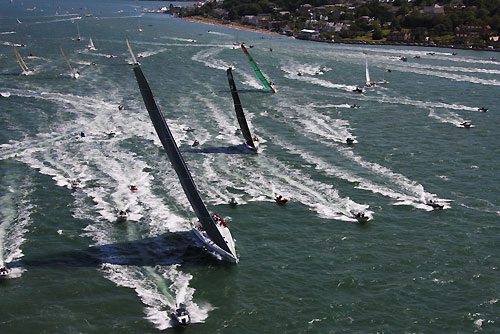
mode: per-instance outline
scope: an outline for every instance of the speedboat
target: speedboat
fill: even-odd
[[[438,210],[442,210],[444,207],[444,205],[442,204],[440,204],[435,201],[431,199],[426,202],[426,205],[430,206],[434,209]]]
[[[138,190],[137,186],[133,185],[130,185],[129,188],[131,191],[137,191]]]
[[[346,144],[348,145],[352,145],[354,143],[354,139],[349,137],[349,138],[346,139]]]
[[[284,198],[280,195],[276,197],[275,200],[277,204],[281,204],[282,205],[288,202],[288,199]]]
[[[124,221],[128,219],[128,213],[124,210],[120,210],[117,215],[117,221]]]
[[[231,198],[229,202],[228,201],[229,205],[233,206],[233,207],[238,205],[238,203],[235,198]]]
[[[190,324],[191,323],[191,319],[188,311],[184,308],[176,308],[175,312],[170,313],[172,318],[178,325],[182,326],[186,326]]]
[[[352,104],[354,105],[350,105],[350,108],[360,108],[360,106],[356,104]]]
[[[489,111],[488,110],[488,108],[480,107],[482,108],[478,108],[478,111],[485,112]]]
[[[182,129],[185,130],[183,131],[190,132],[195,131],[195,129],[190,127],[186,127]]]
[[[466,121],[462,122],[461,124],[459,124],[465,128],[470,128],[472,124],[470,123],[472,122]]]
[[[71,186],[73,190],[75,190],[79,188],[79,184],[78,181],[75,180],[71,182]]]
[[[359,223],[364,223],[368,221],[370,217],[366,215],[362,212],[360,212],[358,213],[353,215],[352,218],[356,219],[358,222]]]
[[[198,140],[195,140],[191,146],[194,147],[199,146],[199,144],[200,144]]]
[[[9,269],[6,267],[4,266],[0,268],[0,277],[7,277],[10,273]]]
[[[359,87],[356,87],[353,91],[353,92],[362,93],[363,93],[363,89]]]

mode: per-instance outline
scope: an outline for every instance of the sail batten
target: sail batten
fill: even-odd
[[[152,92],[139,64],[138,64],[127,40],[128,46],[135,64],[133,68],[143,100],[158,136],[179,179],[182,187],[196,215],[211,241],[237,261],[236,255],[230,248],[215,223],[203,201],[196,187],[193,179],[170,130]]]
[[[276,91],[272,84],[267,80],[258,67],[256,63],[248,52],[244,44],[241,44],[241,47],[245,55],[248,57],[249,61],[257,76],[261,81],[265,87],[266,88],[273,92],[277,92]]]
[[[256,148],[253,141],[250,130],[247,123],[238,93],[236,87],[233,77],[231,68],[227,68],[227,75],[230,88],[239,125],[246,142],[246,144],[255,150]]]

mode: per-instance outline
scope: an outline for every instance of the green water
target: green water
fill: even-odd
[[[0,3],[0,93],[9,97],[0,98],[0,238],[0,261],[11,268],[11,278],[0,280],[0,329],[7,333],[134,333],[181,332],[169,322],[168,314],[178,303],[187,307],[194,322],[184,333],[500,333],[498,273],[499,223],[500,207],[498,165],[500,152],[497,139],[500,69],[493,53],[409,47],[324,44],[182,21],[167,15],[141,14],[142,7],[154,9],[165,3],[122,1],[16,1]],[[208,208],[222,216],[229,224],[240,259],[238,266],[220,261],[201,248],[190,231],[196,219],[151,124],[138,89],[125,41],[127,35]],[[236,154],[230,147],[244,142],[236,132],[237,123],[225,72],[231,66],[251,131],[262,139],[259,154]],[[258,92],[263,88],[237,42],[244,42],[265,76],[276,83],[278,94]],[[387,79],[390,83],[356,93],[351,90],[364,84],[367,57],[372,81]],[[34,74],[22,77],[11,44],[26,44],[17,48]],[[57,46],[61,45],[80,77],[72,80]],[[362,226],[350,217],[361,210],[373,218]],[[445,205],[445,209],[432,211],[424,202],[430,197]],[[116,212],[126,208],[130,216],[128,222],[116,223]],[[290,199],[286,206],[277,206],[273,199],[276,193]],[[241,205],[233,209],[226,203],[234,196]],[[458,125],[468,119],[475,126],[467,130]],[[97,51],[86,50],[91,35]],[[347,137],[356,138],[356,145],[344,145]],[[71,190],[72,179],[80,183],[79,189]],[[77,23],[83,40],[76,42]],[[136,193],[127,188],[132,184],[139,186]],[[201,147],[191,148],[195,139]]]

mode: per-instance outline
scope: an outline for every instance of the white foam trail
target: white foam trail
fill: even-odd
[[[216,48],[205,50],[205,49],[200,51],[194,55],[193,55],[191,59],[201,63],[208,67],[216,69],[225,70],[231,66],[231,65],[220,59],[215,58],[220,52],[224,50],[224,48]]]
[[[172,190],[171,184],[178,183],[174,172],[170,169],[166,175],[163,170],[168,162],[164,160],[154,161],[152,166],[142,160],[140,156],[120,148],[120,143],[136,134],[153,141],[155,145],[160,145],[155,134],[151,133],[152,127],[146,113],[137,114],[137,110],[124,110],[119,113],[115,112],[118,104],[103,100],[99,100],[97,96],[84,97],[58,93],[15,90],[16,94],[35,99],[55,103],[70,117],[71,121],[59,125],[58,132],[47,133],[0,145],[0,159],[12,158],[21,161],[47,175],[51,175],[59,186],[70,187],[69,179],[78,178],[80,182],[80,188],[72,193],[75,200],[73,217],[93,221],[85,229],[84,235],[94,240],[96,246],[113,244],[117,242],[114,213],[117,207],[126,207],[131,211],[129,220],[137,220],[138,227],[147,223],[146,236],[155,236],[166,232],[185,231],[191,228],[192,221],[181,218],[172,212],[153,188],[160,186],[169,194],[184,205],[185,198],[180,187]],[[117,284],[134,288],[145,305],[146,316],[159,328],[167,328],[170,324],[168,313],[178,303],[184,303],[193,315],[193,322],[203,322],[212,307],[208,306],[199,306],[192,301],[194,290],[188,287],[191,276],[183,273],[175,266],[158,266],[154,268],[118,265],[107,263],[102,268],[108,278]],[[132,222],[127,222],[128,238],[132,240],[142,237]],[[170,286],[164,286],[163,280],[158,277],[167,271],[171,277],[179,278]],[[160,170],[163,185],[153,181],[153,175],[145,170]],[[113,124],[118,136],[110,138],[104,134],[110,130],[109,124]],[[79,131],[87,128],[91,129],[85,138],[77,138]],[[138,192],[129,191],[128,184],[138,184]],[[107,98],[114,96],[113,92],[107,91]],[[136,124],[130,129],[131,118]],[[88,198],[92,199],[93,205],[88,205]]]
[[[35,207],[29,202],[29,197],[32,191],[33,186],[29,177],[15,173],[11,173],[3,178],[8,184],[2,184],[3,191],[0,197],[0,268],[11,262],[17,261],[24,256],[21,247],[25,240],[25,235],[28,231],[28,228],[32,221],[30,217]],[[15,278],[21,276],[25,269],[20,267],[9,268],[9,278]]]
[[[443,123],[449,123],[457,126],[458,127],[462,127],[461,125],[465,120],[457,114],[451,111],[447,110],[437,113],[434,108],[429,108],[429,117],[433,118]]]
[[[330,81],[314,77],[306,76],[301,76],[295,71],[291,69],[292,67],[288,64],[284,64],[279,68],[286,73],[285,77],[289,79],[296,80],[309,83],[328,88],[332,88],[352,92],[358,86],[352,85],[338,84],[330,82]]]
[[[140,58],[145,58],[164,52],[168,50],[165,48],[161,48],[163,49],[153,50],[145,51],[137,53],[137,57]]]
[[[393,67],[393,70],[398,70],[404,72],[408,72],[415,73],[428,76],[432,76],[439,77],[461,82],[467,82],[479,84],[486,85],[500,86],[500,80],[490,79],[484,79],[476,77],[457,74],[446,72],[441,72],[430,69],[425,69],[415,68],[403,66]]]

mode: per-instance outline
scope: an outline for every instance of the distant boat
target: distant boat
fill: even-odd
[[[96,50],[96,49],[91,37],[89,37],[89,41],[88,48],[90,50]]]
[[[75,38],[72,39],[75,40],[80,41],[81,39],[79,27],[78,22],[76,22],[77,30],[77,37]]]
[[[70,76],[75,79],[77,79],[80,75],[80,73],[79,72],[74,70],[64,52],[61,45],[59,45],[60,50],[70,70]]]
[[[365,75],[366,81],[365,86],[368,87],[374,87],[376,85],[375,83],[371,81],[370,76],[368,64],[368,59],[366,56],[365,63]]]
[[[128,214],[125,210],[121,210],[117,213],[116,217],[118,222],[121,221],[126,221],[128,218]]]
[[[16,20],[18,23],[18,24],[22,24],[22,23],[17,17]]]
[[[232,94],[233,100],[238,122],[246,143],[251,150],[257,151],[258,141],[254,142],[249,128],[244,113],[239,97],[235,83],[233,77],[231,68],[227,68],[227,75],[230,88]]]
[[[9,269],[5,266],[2,266],[0,269],[0,277],[8,277],[10,273]]]
[[[34,71],[34,69],[29,69],[28,67],[23,60],[21,56],[17,50],[15,46],[13,46],[15,55],[16,55],[16,58],[22,70],[22,75],[28,75],[33,73]]]
[[[138,31],[140,32],[144,31],[143,30],[140,25],[140,22],[138,26]]]
[[[200,222],[201,226],[192,229],[195,235],[209,248],[224,258],[236,263],[239,261],[236,253],[234,241],[229,230],[226,223],[216,215],[211,216],[198,191],[191,175],[163,115],[153,95],[148,83],[136,58],[130,46],[128,39],[126,39],[127,45],[134,63],[133,69],[137,80],[140,91],[152,122],[159,138],[178,177],[182,187],[194,211]]]
[[[429,199],[426,203],[426,205],[431,206],[433,209],[438,210],[442,210],[444,207],[444,205],[436,202],[437,201],[435,201],[431,199]]]
[[[241,47],[244,53],[248,58],[256,74],[263,84],[268,90],[273,92],[276,93],[277,91],[275,87],[274,88],[274,83],[268,81],[262,73],[255,62],[251,56],[248,52],[243,43],[242,42]]]
[[[358,222],[359,223],[363,223],[367,222],[370,218],[369,216],[364,214],[363,212],[359,212],[359,213],[353,215],[352,218],[356,219]]]

